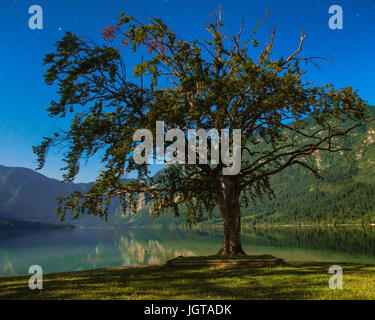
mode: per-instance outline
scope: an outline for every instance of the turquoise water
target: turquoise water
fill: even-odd
[[[0,239],[0,276],[27,274],[30,265],[40,265],[45,273],[91,269],[114,266],[124,266],[161,264],[170,259],[180,255],[201,255],[216,254],[222,242],[222,235],[218,232],[209,232],[188,230],[132,229],[92,228],[77,228],[75,229],[16,233],[11,235],[1,234]],[[243,231],[243,247],[248,254],[271,254],[289,261],[327,261],[335,263],[348,262],[375,264],[375,228],[356,228],[342,227],[310,228],[306,227],[300,228],[289,227],[268,229],[262,228]]]

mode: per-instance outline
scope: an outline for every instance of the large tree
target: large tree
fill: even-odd
[[[56,45],[56,52],[46,55],[44,63],[50,66],[45,76],[47,84],[58,86],[59,101],[52,101],[48,110],[50,115],[64,117],[69,113],[73,114],[70,128],[45,139],[34,150],[38,157],[40,169],[44,166],[48,150],[59,145],[66,147],[64,181],[73,181],[79,171],[81,160],[100,154],[105,167],[87,193],[76,192],[68,197],[59,199],[58,213],[62,220],[68,212],[73,212],[75,218],[84,213],[107,217],[109,203],[115,199],[119,200],[125,212],[134,207],[137,194],[145,192],[152,196],[151,211],[157,215],[172,210],[177,217],[182,211],[189,223],[200,221],[205,213],[210,215],[215,207],[219,208],[224,224],[224,241],[220,254],[243,254],[241,243],[241,207],[249,207],[256,198],[273,194],[270,177],[293,165],[301,166],[319,177],[319,171],[310,160],[317,153],[343,152],[348,150],[344,142],[349,132],[367,121],[365,103],[350,86],[336,91],[332,85],[314,86],[312,82],[306,82],[305,72],[301,67],[321,57],[300,57],[306,34],[302,33],[296,48],[285,57],[272,58],[276,28],[262,49],[254,37],[259,26],[259,21],[248,39],[242,40],[244,25],[243,20],[238,33],[227,35],[220,10],[213,20],[205,25],[209,40],[184,41],[159,19],[150,19],[146,24],[122,13],[115,25],[108,25],[102,32],[104,39],[111,42],[112,46],[101,46],[68,32]],[[189,129],[241,129],[241,171],[234,175],[223,175],[224,163],[213,164],[209,147],[208,162],[201,161],[196,164],[169,164],[155,176],[150,176],[149,164],[137,164],[132,155],[139,142],[132,140],[137,129],[150,129],[155,135],[156,121],[164,121],[165,129],[178,128],[185,132]],[[132,82],[126,72],[126,56],[133,54],[140,62],[135,66]],[[125,173],[138,171],[138,179],[124,180]]]

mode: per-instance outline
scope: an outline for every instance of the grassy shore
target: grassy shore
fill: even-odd
[[[375,299],[375,266],[348,264],[342,264],[344,278],[343,285],[343,290],[331,290],[328,285],[328,281],[332,274],[327,273],[331,263],[291,263],[287,266],[267,267],[261,268],[244,265],[216,266],[201,267],[197,266],[170,266],[126,267],[110,268],[86,271],[60,273],[44,275],[44,289],[31,291],[28,287],[28,276],[10,277],[0,277],[0,299],[150,299],[154,300],[161,299]]]

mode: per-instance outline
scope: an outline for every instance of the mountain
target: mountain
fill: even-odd
[[[58,196],[66,196],[70,194],[74,191],[85,191],[90,187],[91,183],[63,183],[55,179],[48,178],[37,172],[27,168],[9,167],[0,165],[0,219],[5,220],[10,220],[34,222],[59,223],[59,217],[55,213]],[[75,220],[71,220],[68,216],[65,223],[79,225],[99,225],[104,224],[104,219],[88,215],[84,215]]]
[[[308,171],[297,166],[288,168],[272,178],[271,182],[277,198],[272,199],[264,198],[257,201],[250,207],[242,210],[243,226],[251,226],[255,224],[324,224],[359,223],[366,224],[375,223],[375,121],[366,125],[352,131],[348,143],[352,151],[347,154],[321,154],[317,153],[311,158],[320,172],[324,179],[317,179]],[[0,219],[34,222],[59,223],[58,217],[54,213],[56,209],[56,197],[65,196],[77,190],[85,192],[90,187],[91,183],[63,183],[55,179],[48,178],[32,170],[24,168],[11,168],[0,165]],[[119,207],[115,203],[111,207],[108,225],[125,225],[135,227],[156,226],[160,227],[169,226],[183,226],[185,221],[183,217],[175,218],[171,212],[155,219],[149,216],[149,205],[141,196],[138,200],[138,210],[135,214],[123,216]],[[67,216],[65,224],[100,226],[105,225],[104,219],[88,215],[82,215],[76,221]],[[215,217],[209,220],[205,218],[202,225],[220,225],[221,221],[217,209]],[[369,107],[371,113],[375,117],[375,107]]]
[[[303,168],[296,166],[291,167],[272,177],[271,184],[277,197],[270,199],[266,198],[258,199],[251,207],[242,209],[242,226],[250,226],[258,224],[344,224],[348,223],[375,224],[375,121],[366,125],[352,131],[349,138],[348,145],[352,150],[346,154],[340,153],[321,154],[317,152],[311,159],[324,179],[318,179],[310,172]],[[149,217],[147,206],[136,214],[125,219],[133,226],[160,225],[183,224],[183,218],[174,219],[172,213],[156,219]],[[205,219],[202,224],[212,226],[219,226],[222,222],[218,210],[216,210],[215,218],[211,220]],[[375,107],[369,107],[370,112],[375,118]]]
[[[7,219],[0,219],[0,240],[3,234],[9,235],[7,234],[18,231],[23,230],[30,231],[34,231],[38,230],[38,231],[54,229],[60,229],[58,230],[72,228],[73,226],[65,224],[61,224],[41,222],[34,222],[22,221]]]
[[[348,143],[351,152],[346,153],[336,153],[324,154],[316,153],[312,160],[324,179],[318,179],[301,167],[291,167],[279,174],[274,176],[272,181],[276,194],[276,198],[271,200],[265,199],[256,202],[253,207],[243,211],[245,224],[271,223],[314,224],[326,223],[335,224],[357,223],[364,224],[375,224],[375,121],[370,123],[351,132]],[[375,117],[374,107],[369,107],[371,114]]]

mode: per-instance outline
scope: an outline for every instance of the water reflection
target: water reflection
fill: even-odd
[[[148,264],[146,265],[161,264],[170,259],[177,256],[192,256],[197,255],[190,249],[185,248],[177,249],[167,245],[169,244],[164,244],[158,240],[135,240],[140,238],[133,233],[128,236],[124,236],[117,232],[116,237],[116,246],[119,250],[123,261],[123,265],[132,265],[136,264],[141,265]]]
[[[220,232],[208,231],[145,229],[136,230],[132,229],[88,228],[89,229],[57,230],[35,233],[22,233],[4,236],[0,240],[0,275],[6,275],[27,274],[29,266],[36,264],[42,266],[45,273],[97,268],[113,266],[162,264],[167,260],[180,255],[186,256],[214,254],[218,251],[222,241],[222,236]],[[292,261],[315,261],[354,262],[375,264],[375,228],[350,227],[305,228],[256,228],[242,232],[245,251],[250,254],[259,254],[268,253]]]

